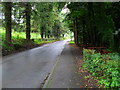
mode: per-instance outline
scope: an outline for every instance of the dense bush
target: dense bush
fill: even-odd
[[[107,88],[116,88],[120,87],[120,75],[119,71],[120,67],[119,65],[120,57],[117,53],[106,54],[102,55],[101,54],[96,52],[95,50],[85,49],[83,51],[84,59],[83,57],[84,61],[83,68],[92,73],[92,75],[96,77],[99,81],[99,84],[104,85],[106,89]]]
[[[12,43],[8,43],[8,42],[4,40],[5,41],[0,43],[2,44],[1,47],[2,45],[2,50],[5,50],[7,52],[14,50],[13,44]],[[6,45],[6,43],[7,43],[7,44]]]

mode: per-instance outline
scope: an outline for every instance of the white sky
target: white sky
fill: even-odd
[[[62,9],[61,13],[65,14],[63,13],[69,13],[71,11],[67,8],[63,8],[65,9]]]

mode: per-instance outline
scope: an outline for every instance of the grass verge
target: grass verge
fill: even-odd
[[[74,44],[75,42],[71,40],[72,41],[69,41],[70,44]]]

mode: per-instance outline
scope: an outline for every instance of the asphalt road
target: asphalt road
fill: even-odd
[[[41,83],[43,82],[45,78],[51,71],[57,59],[57,56],[60,55],[63,49],[65,44],[67,41],[65,40],[63,41],[59,41],[36,48],[26,51],[16,54],[3,57],[2,70],[2,88],[39,88]]]
[[[73,56],[71,46],[70,48],[69,44],[65,44],[65,46],[60,56],[59,57],[59,58],[55,66],[53,73],[51,73],[50,77],[44,86],[44,88],[71,88],[69,89],[74,88],[79,88],[80,86],[81,84],[82,86],[83,81],[82,83],[79,75],[79,74],[75,72],[77,71],[75,61],[76,63],[76,59],[74,58],[77,58]]]

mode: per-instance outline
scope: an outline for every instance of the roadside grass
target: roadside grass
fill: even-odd
[[[25,47],[27,48],[27,44],[29,48],[30,45],[32,48],[32,44],[33,46],[36,45],[40,45],[53,42],[57,40],[54,39],[41,39],[40,34],[41,33],[32,33],[31,31],[31,41],[27,41],[25,40],[26,38],[26,33],[24,32],[17,32],[13,30],[12,31],[12,43],[7,44],[9,45],[6,44],[5,35],[5,28],[1,27],[0,28],[0,46],[1,46],[3,53],[5,51],[6,52],[10,52],[16,50],[20,48]],[[33,42],[32,40],[33,38]]]
[[[72,40],[68,42],[71,44],[73,44],[76,43]]]
[[[17,32],[13,30],[11,31],[13,31],[12,34],[12,38],[13,40],[24,39],[26,38],[26,33],[24,32]],[[2,40],[5,40],[5,28],[1,27],[0,28],[0,36],[2,36]],[[40,39],[41,37],[40,38],[40,33],[31,33],[31,39]]]
[[[39,44],[46,43],[50,43],[58,40],[51,39],[43,40],[39,39],[35,39],[37,40],[34,40],[34,44]]]

